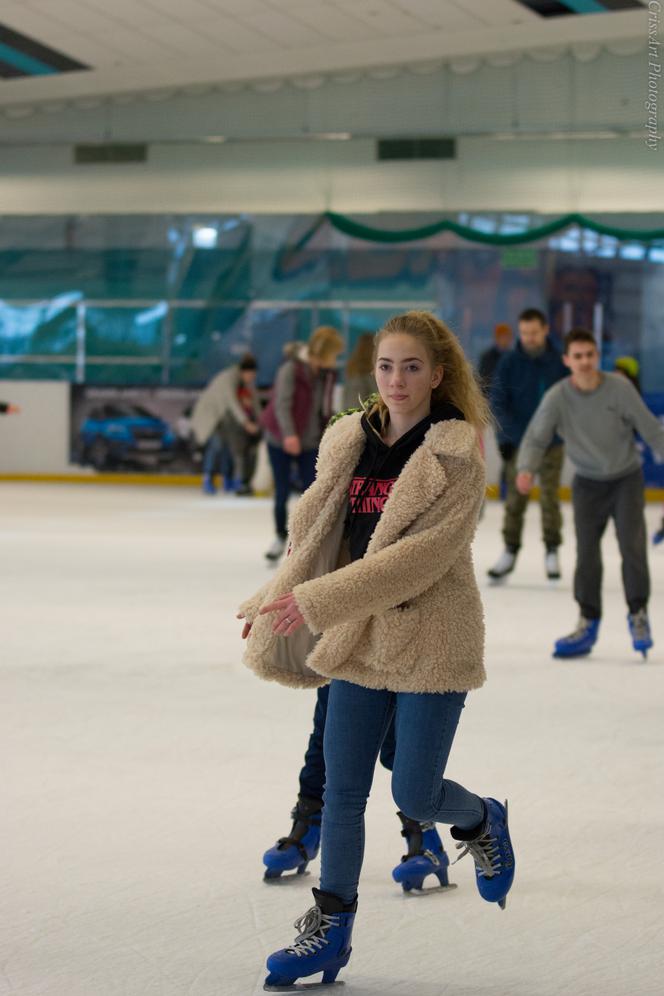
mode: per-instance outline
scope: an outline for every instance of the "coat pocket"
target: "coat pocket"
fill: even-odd
[[[399,669],[403,666],[410,668],[413,662],[412,655],[412,647],[420,630],[420,608],[408,603],[387,610],[375,618],[373,638],[375,657],[374,666],[378,671],[387,665],[392,665],[391,669]]]

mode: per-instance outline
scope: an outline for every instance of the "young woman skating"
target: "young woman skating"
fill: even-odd
[[[416,820],[452,824],[451,835],[475,861],[478,888],[482,897],[503,907],[514,876],[514,858],[508,831],[506,807],[492,798],[482,798],[443,776],[467,692],[483,684],[483,612],[473,570],[470,548],[486,485],[478,438],[488,418],[485,402],[457,339],[441,321],[426,312],[410,312],[391,319],[375,336],[375,373],[380,399],[367,413],[344,416],[325,432],[319,453],[316,480],[300,500],[291,521],[289,554],[276,576],[240,608],[244,638],[250,635],[245,660],[261,677],[297,687],[312,687],[331,681],[324,743],[326,779],[323,816],[320,889],[313,889],[315,905],[295,923],[300,934],[292,944],[268,957],[266,988],[279,988],[322,971],[324,984],[331,984],[349,959],[364,845],[364,812],[381,743],[393,716],[397,738],[391,789],[398,808]]]

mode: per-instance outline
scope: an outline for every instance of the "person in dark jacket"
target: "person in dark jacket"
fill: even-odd
[[[537,308],[528,308],[520,314],[518,324],[519,340],[515,348],[504,355],[497,366],[490,396],[491,407],[497,423],[498,446],[503,459],[507,491],[503,525],[504,551],[487,573],[495,581],[503,579],[513,570],[521,543],[525,512],[529,500],[516,489],[516,454],[529,423],[546,391],[568,374],[561,357],[549,338],[547,319]],[[562,541],[561,529],[562,521],[558,492],[564,453],[561,440],[556,436],[548,448],[540,467],[540,499],[546,575],[552,580],[560,577],[558,549]]]
[[[496,369],[504,354],[512,347],[513,337],[512,330],[509,324],[499,322],[494,329],[494,344],[482,353],[479,360],[478,371],[482,386],[486,394],[490,395]]]
[[[17,414],[21,412],[19,406],[10,403],[4,402],[0,402],[0,414]]]

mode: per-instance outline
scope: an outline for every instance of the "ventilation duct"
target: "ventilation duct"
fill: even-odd
[[[392,160],[450,160],[456,158],[456,141],[452,138],[395,138],[391,139],[379,139],[376,144],[376,158],[383,161]]]
[[[83,144],[74,146],[74,163],[79,164],[114,164],[141,163],[147,161],[147,144],[107,143],[103,144]]]

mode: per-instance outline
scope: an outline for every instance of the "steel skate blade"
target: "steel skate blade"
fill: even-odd
[[[503,899],[498,902],[498,906],[503,910],[505,910],[506,909],[507,897],[504,897]]]
[[[289,871],[282,873],[278,876],[269,876],[265,874],[262,881],[271,886],[287,886],[302,881],[310,876],[310,871],[298,872]]]
[[[421,897],[440,894],[440,893],[454,890],[458,888],[457,883],[450,883],[446,885],[429,886],[425,888],[406,890],[402,890],[402,895],[409,898],[414,897]]]
[[[327,990],[333,987],[342,986],[346,984],[341,979],[330,983],[317,982],[309,983],[295,983],[288,985],[268,985],[266,982],[263,986],[263,990],[269,992],[296,992],[322,990]]]

